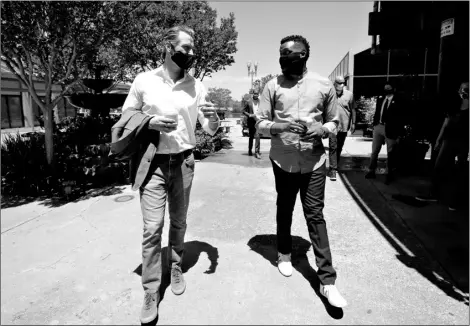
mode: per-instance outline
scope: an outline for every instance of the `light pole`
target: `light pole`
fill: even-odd
[[[253,62],[249,61],[247,63],[248,72],[248,76],[251,76],[251,87],[250,91],[253,90],[254,87],[253,80],[254,77],[257,77],[258,64],[260,64],[257,61],[252,63]]]

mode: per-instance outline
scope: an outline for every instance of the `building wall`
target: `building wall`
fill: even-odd
[[[43,115],[39,107],[30,95],[26,87],[12,74],[2,69],[1,86],[1,126],[2,132],[9,133],[24,132],[37,130],[39,126],[39,120],[36,118]],[[54,113],[56,121],[66,116],[76,116],[76,109],[74,108],[63,99],[54,109]],[[45,97],[45,84],[42,82],[36,82],[34,85],[39,97]],[[52,98],[54,98],[62,91],[58,85],[54,85],[52,91]]]

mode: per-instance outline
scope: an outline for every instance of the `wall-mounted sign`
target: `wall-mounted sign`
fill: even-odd
[[[445,20],[441,24],[441,38],[445,36],[453,35],[454,33],[454,20],[453,18]]]

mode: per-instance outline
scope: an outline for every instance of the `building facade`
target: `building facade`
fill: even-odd
[[[7,133],[26,132],[38,130],[40,125],[39,118],[42,114],[41,110],[32,98],[29,93],[26,86],[20,82],[16,76],[2,63],[1,68],[1,127],[2,133]],[[67,99],[62,99],[54,110],[56,120],[69,116],[75,116],[78,111],[65,100]],[[45,97],[45,86],[44,82],[39,81],[34,83],[38,96]],[[52,97],[57,96],[61,91],[60,86],[54,85],[52,88]]]

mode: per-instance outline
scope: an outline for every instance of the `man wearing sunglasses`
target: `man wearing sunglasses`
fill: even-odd
[[[335,181],[341,154],[348,132],[349,131],[353,134],[355,130],[356,110],[353,93],[345,89],[345,80],[343,76],[336,76],[334,84],[337,96],[339,119],[338,130],[336,135],[333,133],[329,135],[329,169],[328,176],[330,180]]]
[[[140,318],[142,323],[149,323],[154,321],[158,314],[159,290],[162,278],[162,264],[168,264],[171,271],[171,291],[178,296],[185,291],[186,285],[181,268],[184,249],[184,238],[186,230],[186,220],[195,165],[192,149],[196,146],[195,130],[197,119],[201,124],[204,130],[213,136],[221,124],[213,104],[205,102],[206,90],[202,83],[187,73],[194,59],[194,30],[184,26],[177,26],[166,30],[163,41],[165,59],[163,65],[152,71],[141,73],[135,78],[122,110],[137,110],[152,116],[147,128],[159,131],[159,140],[155,139],[155,147],[149,147],[142,157],[133,187],[140,190],[140,199],[143,221],[142,264],[142,283],[145,294]],[[162,262],[161,238],[167,198],[170,224],[169,230],[168,261]],[[146,168],[141,171],[141,165]]]
[[[339,120],[336,94],[331,82],[327,79],[307,70],[306,64],[310,53],[309,44],[305,38],[299,35],[292,35],[282,39],[280,49],[280,63],[282,74],[267,83],[261,95],[256,128],[263,134],[271,134],[270,158],[272,163],[277,194],[277,210],[276,214],[277,230],[278,268],[283,276],[292,276],[291,254],[292,250],[291,223],[297,195],[299,191],[318,270],[317,274],[320,280],[320,291],[328,300],[331,305],[343,308],[347,303],[335,286],[336,272],[333,266],[326,225],[323,214],[326,173],[326,155],[322,140],[335,131]]]

